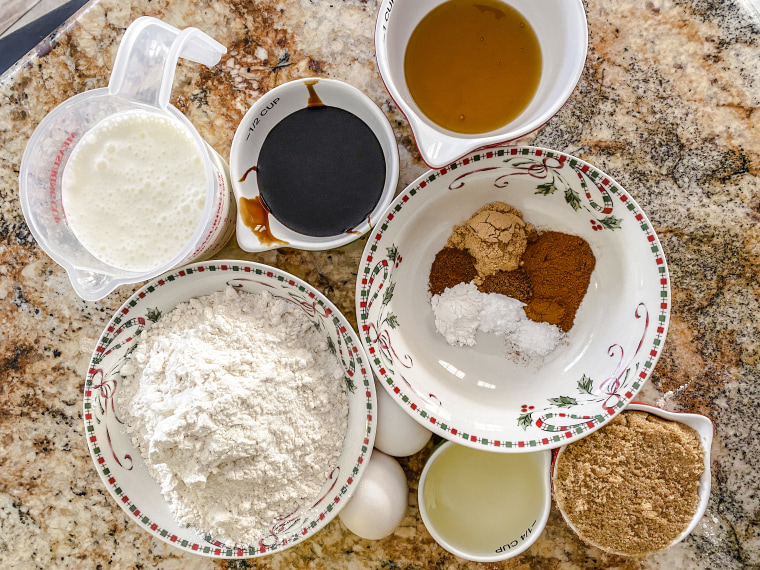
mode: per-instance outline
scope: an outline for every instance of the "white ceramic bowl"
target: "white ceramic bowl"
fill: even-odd
[[[432,122],[422,113],[409,92],[404,73],[404,59],[408,40],[417,25],[427,13],[447,0],[383,0],[380,6],[375,31],[375,48],[379,71],[391,96],[410,124],[423,160],[432,168],[442,167],[476,148],[516,139],[542,126],[557,112],[570,96],[580,77],[586,58],[588,35],[585,11],[581,0],[502,0],[507,4],[518,10],[528,21],[536,33],[541,48],[543,63],[542,74],[537,91],[528,107],[515,119],[500,129],[482,134],[467,135],[447,130]]]
[[[610,177],[585,162],[560,152],[531,147],[489,148],[456,161],[450,167],[424,173],[395,199],[369,236],[358,271],[356,304],[359,333],[379,381],[407,413],[433,432],[464,445],[501,452],[521,452],[558,447],[587,435],[607,422],[631,402],[650,375],[663,348],[670,315],[669,277],[662,248],[648,219],[626,191]],[[476,347],[451,346],[436,330],[428,289],[429,271],[436,253],[445,245],[454,225],[465,221],[484,204],[497,200],[513,205],[536,227],[576,234],[588,241],[597,259],[585,298],[566,339],[539,364],[521,364],[506,357],[503,341],[495,335],[478,333]]]
[[[351,113],[363,121],[374,133],[383,151],[386,167],[385,183],[379,200],[367,219],[349,231],[335,236],[319,237],[306,235],[295,231],[282,224],[273,215],[269,214],[269,227],[273,236],[286,243],[274,244],[264,244],[242,220],[239,207],[236,226],[236,235],[239,246],[245,251],[258,252],[281,247],[290,247],[306,250],[325,250],[339,247],[355,240],[366,233],[393,198],[398,183],[399,171],[398,149],[394,134],[386,117],[370,98],[351,85],[335,80],[319,78],[307,78],[291,81],[279,86],[266,93],[249,109],[237,129],[232,142],[230,157],[230,172],[232,184],[237,204],[244,197],[250,199],[256,198],[259,194],[256,175],[246,175],[255,164],[267,135],[276,124],[289,115],[306,107],[309,99],[308,83],[315,82],[313,89],[324,105],[340,108]],[[293,160],[298,161],[300,157],[294,156]]]
[[[430,471],[442,454],[457,444],[447,441],[438,446],[428,458],[421,474],[418,486],[418,504],[421,517],[426,528],[440,546],[452,554],[475,562],[493,562],[509,559],[525,551],[539,538],[547,523],[551,508],[551,451],[538,451],[532,455],[541,472],[540,489],[540,500],[526,509],[515,510],[499,515],[517,518],[523,523],[517,531],[510,532],[506,531],[491,545],[489,553],[471,550],[454,544],[436,527],[427,510],[425,497],[426,481]],[[457,518],[458,525],[469,525],[470,521]],[[473,483],[471,481],[461,480],[462,488]],[[484,515],[484,519],[494,521],[494,514]],[[493,493],[500,493],[500,488],[487,490]],[[534,472],[525,477],[535,477]]]
[[[333,519],[354,491],[368,461],[374,441],[376,397],[373,378],[358,338],[346,319],[331,302],[311,286],[286,272],[260,264],[233,260],[196,263],[165,274],[149,282],[134,294],[116,313],[101,336],[90,363],[84,389],[85,434],[94,464],[106,488],[131,519],[155,537],[186,551],[217,558],[246,558],[260,556],[282,550],[309,538]],[[292,303],[307,315],[334,346],[346,372],[349,404],[348,428],[339,463],[309,507],[284,515],[271,527],[259,529],[259,538],[249,545],[226,544],[201,529],[184,527],[174,519],[156,481],[151,477],[119,418],[118,393],[121,378],[119,371],[128,353],[139,340],[139,335],[178,304],[192,298],[223,290],[229,285],[250,292],[267,291]]]
[[[671,547],[685,539],[694,529],[703,517],[708,505],[711,489],[710,453],[713,436],[713,425],[710,419],[700,414],[670,412],[648,404],[638,403],[631,403],[625,411],[638,411],[650,413],[668,420],[682,423],[692,428],[698,433],[704,453],[704,471],[699,481],[699,502],[695,513],[690,523],[670,544],[667,548]],[[583,537],[569,519],[559,503],[558,508],[568,526],[583,540],[604,551],[614,554],[626,555],[589,542],[587,538]],[[567,446],[562,446],[558,451],[553,463],[552,478],[556,477],[558,461]]]

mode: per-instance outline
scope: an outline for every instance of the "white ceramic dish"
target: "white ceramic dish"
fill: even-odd
[[[541,476],[541,500],[528,509],[509,513],[509,517],[519,517],[525,522],[522,529],[512,534],[506,533],[492,546],[489,554],[468,551],[451,543],[436,527],[427,511],[425,496],[425,482],[431,469],[442,454],[456,444],[450,441],[446,441],[438,446],[429,457],[421,474],[418,486],[418,504],[421,517],[427,529],[439,545],[454,555],[476,562],[493,562],[509,559],[525,551],[539,538],[547,523],[551,508],[551,451],[538,451],[533,454],[540,466]],[[461,525],[467,525],[469,521],[461,520]],[[462,486],[468,485],[468,481],[461,481]],[[500,492],[497,488],[492,492]]]
[[[84,389],[84,412],[87,441],[96,468],[107,489],[132,520],[155,537],[186,551],[217,558],[246,558],[260,556],[282,550],[309,538],[332,520],[353,493],[371,453],[374,439],[376,398],[373,378],[358,338],[348,322],[332,303],[308,284],[283,271],[260,264],[240,261],[210,261],[190,265],[160,276],[143,286],[118,310],[101,336],[90,363]],[[325,335],[336,351],[345,369],[349,400],[348,430],[339,463],[311,505],[284,516],[270,527],[260,529],[260,537],[250,545],[227,544],[199,529],[183,527],[173,517],[156,481],[148,473],[139,452],[132,444],[120,420],[117,397],[121,378],[119,371],[128,353],[139,340],[139,335],[178,304],[189,299],[225,289],[229,285],[250,292],[267,291],[292,303],[303,311]]]
[[[670,315],[669,275],[660,243],[647,218],[630,196],[610,177],[585,162],[559,152],[531,147],[503,147],[483,150],[418,178],[395,199],[370,235],[358,271],[356,305],[360,336],[379,381],[406,412],[433,432],[463,445],[502,452],[521,452],[558,447],[582,437],[605,424],[631,402],[650,375],[663,348]],[[597,258],[588,291],[565,341],[544,359],[541,365],[520,364],[506,357],[503,343],[496,335],[478,334],[476,347],[450,346],[436,330],[428,290],[429,271],[436,253],[443,247],[455,224],[461,223],[484,204],[497,200],[516,206],[537,227],[577,234],[587,240]]]
[[[711,489],[710,453],[713,436],[713,425],[710,419],[699,414],[669,412],[651,405],[640,403],[631,403],[625,411],[638,411],[650,413],[671,421],[679,422],[692,428],[698,433],[704,452],[704,471],[699,481],[699,502],[695,513],[689,525],[670,543],[669,548],[684,540],[694,529],[703,517],[708,505]],[[557,471],[557,464],[561,455],[567,446],[563,446],[557,451],[552,470],[552,478],[556,477]],[[568,526],[577,534],[581,536],[577,529],[568,518],[558,503],[558,508]],[[626,555],[623,553],[618,553],[598,545],[592,544],[601,550],[614,554]],[[587,542],[586,538],[581,538]]]
[[[588,34],[585,10],[581,0],[503,0],[509,5],[518,10],[528,21],[538,37],[543,59],[542,75],[537,92],[528,107],[515,119],[500,129],[482,134],[467,135],[447,130],[430,121],[421,111],[411,96],[405,80],[404,61],[407,43],[417,25],[427,13],[447,0],[383,0],[379,9],[375,32],[375,48],[379,71],[392,98],[409,121],[423,160],[432,168],[439,168],[477,148],[518,138],[542,126],[562,107],[574,89],[582,72],[587,52]]]
[[[373,132],[380,144],[384,155],[386,167],[385,185],[378,203],[366,219],[354,228],[339,235],[323,237],[315,237],[299,233],[283,225],[273,215],[269,214],[269,228],[273,236],[286,243],[270,244],[263,243],[243,221],[239,207],[236,225],[237,242],[244,251],[258,252],[281,247],[290,247],[306,250],[325,250],[339,247],[355,240],[366,233],[393,198],[398,183],[399,171],[398,149],[394,134],[386,117],[370,98],[357,89],[340,81],[319,78],[306,78],[288,82],[273,89],[260,98],[247,112],[237,129],[233,139],[230,156],[230,173],[237,204],[241,198],[255,199],[259,194],[257,177],[250,172],[255,165],[267,135],[277,123],[289,115],[307,106],[310,94],[307,84],[313,83],[312,87],[324,105],[344,109],[362,120]]]

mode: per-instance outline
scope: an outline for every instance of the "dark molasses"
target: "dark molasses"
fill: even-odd
[[[386,180],[386,162],[380,143],[370,128],[360,119],[351,113],[336,107],[316,105],[298,110],[284,118],[266,136],[259,155],[256,172],[260,195],[266,207],[280,223],[301,234],[318,237],[334,236],[350,231],[368,217],[380,199]]]

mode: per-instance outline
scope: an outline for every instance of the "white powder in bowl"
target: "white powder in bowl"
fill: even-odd
[[[437,330],[450,345],[467,346],[475,346],[477,332],[491,333],[504,337],[509,352],[528,358],[543,357],[550,353],[561,342],[565,335],[557,326],[542,322],[534,322],[527,317],[524,310],[524,303],[501,294],[480,292],[474,282],[457,284],[453,287],[445,289],[440,295],[434,295],[431,300]]]
[[[241,545],[251,544],[274,520],[315,501],[324,482],[337,464],[347,428],[348,405],[344,370],[322,336],[297,306],[266,293],[251,294],[229,289],[180,304],[141,336],[137,347],[122,367],[123,387],[118,402],[123,420],[151,475],[160,483],[163,494],[178,522]]]
[[[431,301],[435,317],[436,328],[449,344],[463,346],[472,346],[476,344],[475,338],[480,322],[480,315],[483,305],[483,295],[472,282],[470,283],[461,283],[451,288],[447,288],[442,294],[433,296]]]

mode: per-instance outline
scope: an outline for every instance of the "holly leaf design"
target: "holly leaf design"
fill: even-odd
[[[565,191],[565,201],[576,211],[580,209],[581,205],[580,197],[576,191],[568,187]]]
[[[523,428],[525,430],[533,424],[532,416],[532,412],[521,414],[518,418],[518,426]]]
[[[354,393],[356,389],[356,386],[353,381],[350,377],[346,376],[345,378],[346,386],[349,392]]]
[[[554,193],[557,189],[557,188],[553,181],[551,182],[545,183],[537,186],[535,194],[545,195],[549,195]]]
[[[570,407],[578,404],[577,400],[571,397],[567,396],[561,396],[558,398],[549,398],[548,401],[552,404],[556,406],[561,408]]]
[[[591,394],[593,393],[591,391],[593,386],[593,382],[591,378],[584,374],[578,382],[578,391],[582,393]]]
[[[155,323],[161,318],[162,314],[160,310],[157,307],[152,309],[149,308],[146,312],[146,318],[152,322]]]
[[[383,305],[387,305],[391,300],[392,299],[395,286],[395,283],[391,283],[385,291],[382,303]]]
[[[615,229],[619,229],[621,226],[622,219],[616,217],[611,215],[606,216],[606,217],[599,221],[605,228],[613,230]]]
[[[327,343],[329,351],[334,355],[337,355],[337,350],[333,340],[329,335],[327,338]]]
[[[395,329],[398,325],[398,317],[394,314],[390,313],[385,320],[387,322],[391,329]]]
[[[395,244],[390,247],[386,247],[387,253],[387,257],[390,261],[395,262],[398,256],[398,250],[397,245],[396,247]]]

